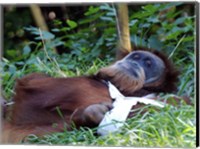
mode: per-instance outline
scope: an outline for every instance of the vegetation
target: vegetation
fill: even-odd
[[[118,132],[103,137],[95,135],[95,129],[83,128],[79,130],[67,131],[60,133],[56,133],[39,138],[32,134],[22,143],[51,144],[84,145],[111,146],[126,146],[149,147],[195,147],[196,133],[196,119],[194,103],[195,103],[195,82],[194,78],[195,70],[195,55],[194,51],[195,47],[194,43],[196,34],[194,26],[195,19],[194,8],[195,4],[173,3],[157,3],[153,4],[140,5],[136,7],[131,5],[128,7],[136,9],[129,9],[129,23],[132,43],[138,46],[143,46],[160,50],[167,53],[181,71],[180,81],[178,85],[179,89],[177,95],[188,95],[191,99],[193,105],[188,105],[183,102],[177,107],[169,105],[162,109],[156,110],[155,107],[146,106],[142,109],[134,109],[137,113],[135,117],[128,119],[124,127]],[[106,66],[114,60],[117,43],[116,12],[114,5],[110,4],[102,4],[88,6],[84,13],[83,17],[75,20],[69,19],[64,22],[59,20],[52,20],[53,27],[49,32],[40,30],[32,26],[23,26],[23,31],[35,38],[31,41],[24,40],[21,45],[15,45],[11,42],[5,41],[4,56],[1,63],[2,68],[0,74],[2,78],[2,93],[5,97],[9,101],[14,93],[13,90],[15,80],[31,72],[43,72],[57,77],[64,76],[66,77],[91,74],[96,72],[100,68]],[[162,99],[170,100],[170,94],[165,95],[161,94]],[[65,49],[64,53],[60,55],[55,51],[61,48]],[[5,24],[9,22],[8,18],[9,14],[5,14]],[[148,112],[141,114],[144,109],[148,109]],[[9,40],[8,36],[4,40]]]

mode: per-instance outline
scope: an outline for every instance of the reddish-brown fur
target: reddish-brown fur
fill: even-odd
[[[19,140],[26,135],[30,133],[41,135],[54,131],[63,131],[65,121],[68,125],[72,119],[76,124],[77,127],[82,126],[90,126],[90,123],[80,119],[76,120],[76,116],[80,117],[86,107],[93,104],[104,102],[110,102],[112,101],[107,90],[107,86],[103,83],[89,77],[63,78],[54,78],[41,74],[30,74],[17,81],[16,89],[15,87],[16,94],[13,99],[14,99],[15,103],[13,106],[13,110],[10,123],[13,125],[12,130],[20,130],[19,132],[16,132],[17,136],[12,139],[13,134],[7,122],[4,129],[4,130],[8,131],[2,135],[6,136],[9,141],[14,141]],[[62,112],[63,117],[59,114],[58,109]],[[56,128],[51,126],[56,122]],[[10,135],[7,137],[9,131]]]
[[[152,52],[163,60],[167,68],[163,77],[160,82],[156,82],[155,84],[151,84],[151,87],[147,87],[143,86],[144,76],[140,76],[139,80],[132,81],[120,74],[120,72],[116,72],[111,66],[101,69],[96,75],[88,77],[86,76],[70,78],[55,78],[42,74],[36,74],[36,73],[28,75],[17,81],[15,89],[16,93],[13,98],[15,103],[12,108],[9,122],[4,122],[3,135],[3,142],[16,142],[24,138],[28,134],[33,133],[39,135],[46,134],[50,132],[61,131],[65,130],[65,122],[67,125],[67,129],[70,129],[70,124],[74,123],[77,127],[82,126],[95,127],[96,123],[90,122],[96,118],[90,115],[99,103],[112,103],[112,99],[109,95],[107,84],[102,80],[109,80],[117,86],[122,91],[125,96],[129,95],[142,96],[154,92],[171,92],[177,89],[175,85],[177,81],[178,72],[167,58],[167,57],[162,54],[157,52]],[[93,108],[87,108],[94,104]],[[113,76],[117,76],[114,79]],[[89,112],[89,118],[88,115],[88,110]],[[111,73],[115,72],[115,74]]]

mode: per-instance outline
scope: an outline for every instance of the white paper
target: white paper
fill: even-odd
[[[116,87],[109,82],[108,83],[109,87],[109,91],[111,98],[112,98],[116,101],[113,102],[113,108],[112,110],[107,112],[104,117],[102,121],[100,123],[98,128],[97,133],[103,136],[108,134],[109,133],[117,131],[118,129],[124,125],[124,123],[128,116],[132,107],[133,106],[137,104],[138,102],[146,104],[150,104],[156,106],[163,107],[165,106],[156,101],[151,99],[147,99],[147,97],[154,97],[156,96],[152,94],[142,97],[126,97],[122,95]]]

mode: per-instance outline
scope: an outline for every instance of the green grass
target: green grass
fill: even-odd
[[[127,120],[123,128],[117,132],[110,134],[106,136],[99,136],[95,135],[96,129],[82,128],[80,130],[74,129],[73,131],[69,131],[54,133],[50,135],[46,135],[40,138],[32,134],[29,135],[23,143],[28,144],[43,144],[56,145],[54,144],[63,145],[76,145],[83,146],[81,145],[96,146],[123,146],[146,147],[195,147],[196,131],[196,120],[195,109],[194,105],[188,105],[181,101],[181,105],[176,107],[171,105],[167,105],[167,106],[161,109],[149,106],[145,106],[141,109],[135,109],[135,116]],[[2,74],[3,92],[6,97],[11,97],[13,93],[13,88],[15,79],[29,73],[37,71],[40,72],[45,72],[53,76],[59,77],[60,76],[74,76],[86,74],[90,74],[95,73],[98,69],[107,65],[111,61],[107,60],[103,61],[99,59],[95,59],[90,65],[86,64],[82,64],[78,66],[73,69],[62,69],[61,64],[65,64],[58,60],[52,58],[51,61],[46,61],[37,55],[32,57],[33,63],[28,64],[20,68],[16,68],[16,70],[12,70],[10,67],[17,65],[6,60],[3,61],[3,68],[4,72]],[[195,93],[194,82],[194,73],[195,69],[192,63],[187,63],[184,68],[180,78],[179,89],[178,95],[182,95],[186,94],[190,96],[193,104],[195,102],[194,97]],[[160,96],[166,100],[170,98],[170,94],[164,95]],[[72,59],[71,63],[78,63],[77,59]],[[148,109],[146,113],[141,113],[144,109]],[[178,65],[182,64],[184,62],[177,61]],[[70,65],[70,62],[65,66]]]
[[[61,145],[65,144],[70,145],[77,145],[100,146],[123,146],[146,147],[195,147],[195,136],[196,134],[194,116],[195,116],[194,111],[194,107],[187,105],[183,105],[180,107],[174,107],[169,105],[164,108],[157,111],[152,107],[148,106],[144,107],[150,110],[144,114],[137,114],[135,117],[128,119],[124,127],[118,132],[113,133],[106,136],[96,136],[95,133],[96,129],[82,128],[80,130],[68,131],[61,133],[55,133],[51,135],[47,135],[41,138],[34,135],[30,135],[27,139],[28,143],[45,144],[50,144],[48,145],[56,144]]]

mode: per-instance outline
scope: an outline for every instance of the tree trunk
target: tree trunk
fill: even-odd
[[[35,4],[31,4],[33,5],[30,5],[30,8],[35,21],[38,27],[42,30],[48,31],[48,27],[47,26],[44,18],[42,14],[41,10],[39,6]]]
[[[124,50],[121,52],[125,51],[123,52],[131,52],[133,49],[131,47],[130,35],[129,28],[129,21],[128,12],[128,8],[127,4],[123,4],[125,3],[121,4],[118,4],[117,11],[117,22],[118,30],[119,40],[119,44],[120,50]]]

